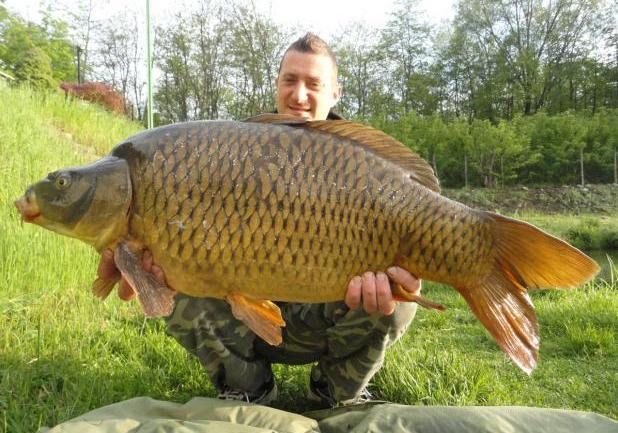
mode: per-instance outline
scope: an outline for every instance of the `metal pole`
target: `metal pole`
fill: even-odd
[[[146,0],[146,9],[147,31],[147,69],[148,73],[147,78],[148,95],[147,106],[147,125],[148,129],[153,128],[153,112],[152,89],[152,40],[151,33],[150,10],[150,0]]]

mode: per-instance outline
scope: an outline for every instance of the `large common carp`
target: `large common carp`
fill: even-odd
[[[473,312],[517,365],[528,373],[535,367],[539,344],[537,318],[526,289],[544,287],[576,287],[594,276],[599,266],[580,251],[529,224],[492,213],[475,210],[439,195],[439,184],[430,166],[398,141],[377,130],[348,121],[306,121],[286,115],[261,115],[243,122],[224,121],[192,122],[170,125],[139,133],[115,147],[111,154],[87,166],[58,170],[34,185],[16,203],[24,220],[84,241],[99,250],[113,248],[116,265],[137,292],[147,315],[170,314],[174,293],[139,266],[139,253],[146,247],[166,275],[168,286],[192,296],[224,298],[231,304],[234,314],[270,344],[280,344],[283,321],[276,305],[269,301],[320,302],[343,300],[349,279],[368,270],[380,271],[396,264],[418,277],[451,285],[464,297]],[[117,280],[96,280],[92,291],[105,298]],[[432,306],[430,302],[395,287],[395,298]]]

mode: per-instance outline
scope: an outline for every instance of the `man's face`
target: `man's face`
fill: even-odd
[[[337,83],[334,66],[331,59],[325,55],[310,53],[304,53],[292,50],[285,54],[277,80],[277,93],[276,97],[278,113],[289,114],[306,118],[310,120],[322,120],[326,119],[330,110],[337,102],[340,96],[340,89]]]

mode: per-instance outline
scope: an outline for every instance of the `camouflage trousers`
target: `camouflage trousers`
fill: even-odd
[[[286,324],[283,330],[283,344],[277,347],[270,346],[234,317],[228,304],[223,300],[177,295],[175,310],[167,319],[167,331],[185,348],[199,359],[216,388],[221,391],[227,388],[256,393],[273,378],[270,363],[295,364],[318,363],[312,367],[311,379],[327,383],[332,396],[337,402],[357,397],[383,363],[386,349],[401,337],[413,319],[416,311],[416,303],[400,303],[392,315],[370,315],[361,310],[351,310],[342,302],[315,304],[278,303]]]

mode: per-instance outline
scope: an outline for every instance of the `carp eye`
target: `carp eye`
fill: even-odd
[[[65,189],[69,186],[71,182],[71,177],[67,174],[61,174],[55,178],[55,186],[59,189]]]

